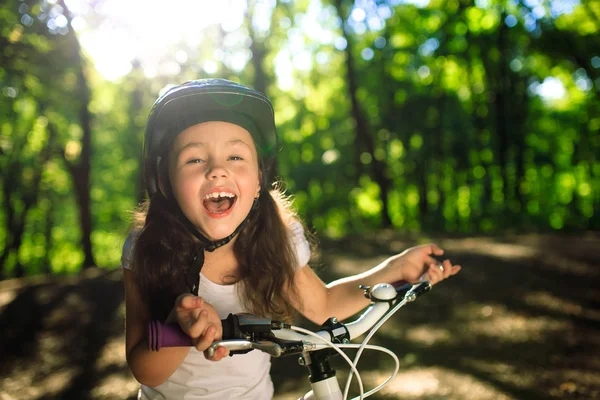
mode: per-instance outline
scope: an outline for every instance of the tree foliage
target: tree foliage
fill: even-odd
[[[334,236],[386,227],[402,230],[489,233],[502,231],[599,230],[600,197],[600,2],[594,0],[578,2],[529,0],[509,2],[494,0],[459,1],[307,0],[297,2],[248,0],[240,27],[233,30],[217,23],[206,27],[200,46],[183,40],[151,65],[134,59],[130,74],[111,82],[96,72],[71,23],[74,16],[63,1],[11,0],[0,5],[0,159],[1,170],[0,249],[1,277],[18,276],[28,273],[74,271],[85,265],[117,265],[129,213],[144,197],[141,175],[141,149],[145,119],[153,100],[166,85],[198,78],[216,76],[239,81],[264,91],[273,99],[281,142],[278,169],[301,214],[318,233]],[[100,27],[107,17],[96,11],[82,15],[91,30]],[[159,74],[147,77],[150,66]]]

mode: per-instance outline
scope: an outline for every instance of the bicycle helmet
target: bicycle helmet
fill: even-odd
[[[216,121],[230,122],[245,128],[252,136],[257,150],[262,174],[261,186],[267,190],[274,177],[275,156],[277,148],[277,139],[273,107],[267,96],[255,90],[228,80],[220,79],[203,79],[190,81],[170,89],[156,100],[150,112],[146,128],[143,148],[144,164],[144,179],[150,200],[159,192],[159,168],[176,136],[189,127],[203,122]],[[210,240],[201,234],[198,230],[184,215],[180,208],[176,207],[177,216],[189,232],[197,238],[200,243],[186,275],[187,284],[193,294],[197,295],[199,283],[199,274],[204,262],[204,251],[211,252],[228,243],[236,236],[258,207],[258,200],[255,199],[251,211],[230,236],[214,241]],[[170,197],[170,193],[162,193],[166,197]]]
[[[176,136],[189,127],[203,122],[214,121],[230,122],[241,126],[250,132],[254,140],[261,165],[263,176],[263,186],[267,187],[273,178],[273,167],[277,141],[273,107],[268,97],[262,93],[234,82],[223,79],[203,79],[190,81],[172,88],[157,99],[152,108],[147,123],[144,142],[144,178],[149,198],[158,191],[158,166],[166,151]]]

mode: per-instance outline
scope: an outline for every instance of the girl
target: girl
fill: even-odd
[[[307,264],[310,257],[310,249],[301,223],[292,211],[290,204],[279,191],[271,189],[277,141],[272,104],[262,93],[226,80],[213,79],[192,81],[171,89],[157,100],[149,116],[144,143],[144,174],[149,200],[138,212],[133,230],[126,241],[123,252],[124,280],[126,295],[126,349],[128,366],[141,385],[139,399],[271,399],[274,388],[269,376],[270,356],[258,351],[226,358],[227,349],[220,347],[209,361],[202,352],[222,335],[221,321],[230,313],[249,312],[262,316],[289,320],[294,309],[319,325],[332,315],[344,320],[369,304],[358,286],[403,280],[415,282],[424,274],[434,284],[460,271],[446,259],[441,267],[433,256],[443,255],[443,250],[432,244],[416,247],[390,258],[367,272],[325,285]],[[192,338],[195,347],[164,348],[157,352],[148,351],[146,327],[151,318],[176,323]]]

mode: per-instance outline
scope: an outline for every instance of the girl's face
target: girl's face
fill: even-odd
[[[189,127],[177,136],[169,153],[169,167],[168,172],[173,194],[184,215],[210,240],[217,240],[229,236],[247,216],[260,189],[260,176],[257,152],[251,134],[240,126],[228,122],[213,121],[202,123]]]

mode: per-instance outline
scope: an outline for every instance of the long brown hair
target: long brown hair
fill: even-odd
[[[261,316],[278,318],[289,321],[294,313],[291,301],[295,300],[300,304],[293,284],[298,262],[295,248],[291,238],[290,224],[294,221],[300,223],[293,210],[291,200],[279,188],[271,190],[262,190],[258,202],[258,208],[251,216],[238,235],[233,250],[239,264],[240,294],[247,311]],[[181,294],[189,291],[185,276],[198,247],[198,242],[177,217],[177,205],[174,200],[166,197],[159,190],[134,213],[133,229],[139,231],[134,248],[132,270],[153,319],[165,320],[173,307],[176,298]]]

